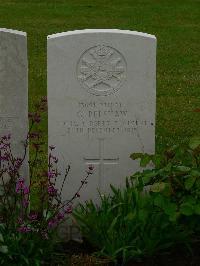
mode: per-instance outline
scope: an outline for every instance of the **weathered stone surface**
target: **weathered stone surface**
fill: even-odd
[[[0,135],[11,134],[13,152],[16,157],[20,156],[21,157],[23,156],[24,148],[24,141],[27,135],[28,129],[28,75],[27,52],[27,40],[26,33],[14,30],[4,29],[0,28]],[[28,173],[28,163],[26,159],[23,169],[23,174],[27,179]]]
[[[70,197],[77,189],[88,165],[92,164],[95,168],[94,173],[89,179],[86,187],[82,190],[81,197],[82,202],[91,198],[98,201],[97,187],[103,193],[108,192],[110,184],[120,186],[125,184],[125,178],[140,168],[138,163],[131,160],[128,156],[133,152],[143,152],[154,153],[155,139],[155,117],[156,95],[156,36],[138,32],[117,30],[80,30],[82,31],[67,32],[48,36],[48,88],[49,144],[56,146],[59,159],[59,166],[63,174],[67,164],[71,164],[71,171],[64,192],[65,199]]]

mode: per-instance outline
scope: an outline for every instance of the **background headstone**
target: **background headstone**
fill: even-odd
[[[24,141],[26,137],[28,130],[28,75],[27,52],[27,40],[26,33],[14,30],[4,29],[0,28],[0,136],[11,134],[12,148],[16,157],[23,155],[24,149]],[[28,164],[27,159],[23,166],[22,173],[26,179],[28,177]]]
[[[132,31],[114,30],[78,30],[80,31],[67,32],[48,36],[48,123],[49,145],[56,145],[60,170],[64,175],[67,164],[71,164],[71,171],[64,192],[64,199],[68,199],[73,195],[80,184],[88,165],[94,165],[94,174],[89,178],[88,183],[82,190],[80,200],[84,201],[92,198],[98,202],[97,188],[103,194],[110,191],[110,184],[122,187],[125,183],[125,177],[140,169],[138,163],[133,161],[129,157],[132,152],[141,152],[154,153],[155,141],[155,118],[156,96],[156,38],[152,35]]]

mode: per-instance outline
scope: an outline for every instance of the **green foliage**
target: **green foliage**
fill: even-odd
[[[55,247],[58,239],[57,231],[58,227],[67,217],[72,211],[72,206],[73,202],[79,195],[82,188],[87,182],[87,178],[92,174],[93,166],[89,165],[85,177],[81,180],[80,185],[74,195],[69,199],[64,202],[62,198],[63,194],[62,191],[70,169],[70,165],[66,170],[62,182],[61,188],[57,190],[56,185],[57,177],[62,178],[57,166],[58,159],[52,152],[55,148],[53,145],[49,146],[48,165],[48,170],[40,172],[40,183],[36,184],[40,192],[38,202],[40,203],[38,210],[31,209],[30,200],[31,192],[34,185],[33,177],[37,172],[36,170],[41,162],[37,155],[44,152],[42,151],[41,132],[37,131],[33,131],[35,125],[41,122],[41,113],[45,111],[47,106],[47,101],[45,96],[36,106],[38,111],[29,114],[30,122],[30,128],[24,143],[24,149],[20,157],[15,158],[12,149],[12,142],[10,134],[6,135],[0,137],[0,229],[0,265],[40,265],[45,259],[45,264],[52,256],[53,247]],[[21,167],[26,163],[26,159],[28,152],[28,148],[31,143],[34,148],[35,152],[33,160],[29,159],[30,185],[21,174]]]
[[[153,162],[156,168],[144,170],[143,172],[138,172],[131,176],[131,183],[137,186],[140,191],[144,190],[145,187],[149,187],[149,191],[154,199],[154,203],[168,215],[170,220],[174,221],[176,220],[188,226],[188,230],[190,230],[195,234],[199,236],[200,232],[200,188],[200,137],[194,137],[189,142],[182,145],[177,145],[163,152],[163,155],[152,155],[135,153],[131,155],[131,159],[140,159],[140,166],[147,166],[149,162]]]
[[[84,205],[80,205],[73,213],[73,214],[79,225],[82,233],[84,237],[100,250],[97,254],[107,256],[114,261],[124,264],[131,258],[140,258],[146,256],[151,256],[158,252],[166,249],[178,242],[185,242],[187,236],[182,227],[178,225],[175,221],[171,221],[166,213],[157,207],[151,194],[139,191],[127,181],[125,190],[117,189],[111,185],[111,188],[113,193],[112,196],[101,196],[101,201],[100,206],[95,205],[91,200]],[[174,206],[169,206],[168,212],[173,212]]]
[[[99,254],[106,255],[114,261],[126,262],[131,258],[139,258],[145,256],[151,256],[174,245],[179,242],[185,244],[189,247],[191,237],[199,238],[200,228],[199,224],[200,216],[200,139],[196,137],[182,145],[176,145],[160,154],[152,155],[137,153],[132,154],[131,157],[134,161],[140,159],[140,166],[145,167],[149,166],[149,169],[136,173],[126,180],[126,188],[123,190],[117,189],[111,186],[112,191],[112,195],[101,197],[101,201],[99,206],[95,205],[92,201],[80,206],[75,210],[74,215],[79,225],[83,235],[87,239],[100,250]],[[155,168],[150,168],[150,163],[154,164]]]
[[[31,265],[29,266],[52,265],[67,265],[67,255],[61,250],[57,251],[55,246],[59,245],[59,241],[55,243],[55,239],[51,238],[47,239],[43,239],[37,235],[32,233],[26,234],[17,233],[14,231],[7,231],[1,227],[0,232],[0,238],[3,237],[3,241],[0,240],[0,265],[7,265],[24,266]]]
[[[52,241],[48,240],[44,240],[39,237],[35,234],[30,233],[28,234],[17,233],[16,231],[6,230],[5,226],[2,223],[0,226],[0,265],[29,265],[37,266],[41,264],[45,257],[49,258],[52,252],[53,248]]]

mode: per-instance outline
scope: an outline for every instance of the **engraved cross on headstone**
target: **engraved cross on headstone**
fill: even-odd
[[[102,189],[102,182],[105,176],[104,165],[114,165],[118,164],[119,158],[120,157],[114,158],[106,158],[104,154],[105,147],[104,146],[104,139],[100,138],[102,139],[98,139],[99,141],[99,154],[98,158],[85,158],[84,156],[84,160],[87,165],[89,165],[91,164],[95,166],[95,165],[99,165],[99,175],[98,173],[99,181],[99,188]]]

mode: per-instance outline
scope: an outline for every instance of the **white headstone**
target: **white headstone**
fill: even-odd
[[[129,157],[132,152],[141,152],[154,153],[155,141],[155,118],[156,96],[156,37],[145,33],[123,30],[77,30],[48,36],[48,101],[49,145],[56,145],[59,161],[59,166],[63,174],[67,164],[71,164],[71,171],[64,192],[65,199],[69,198],[77,189],[88,165],[94,165],[94,173],[89,179],[81,194],[82,201],[90,199],[98,200],[97,188],[103,193],[109,192],[111,183],[116,186],[125,185],[125,177],[140,169],[138,163],[133,161]]]
[[[15,157],[22,157],[24,150],[24,142],[27,135],[28,129],[28,75],[27,52],[27,40],[26,33],[14,30],[4,29],[0,28],[0,136],[11,134],[12,147]],[[28,175],[28,165],[27,159],[23,167],[23,174],[26,179]]]

